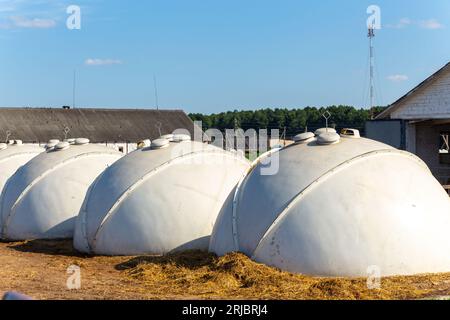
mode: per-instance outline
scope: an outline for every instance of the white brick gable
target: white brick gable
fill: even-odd
[[[447,67],[433,79],[423,85],[402,100],[398,102],[391,114],[391,119],[403,119],[407,120],[418,119],[435,119],[450,118],[450,67]]]

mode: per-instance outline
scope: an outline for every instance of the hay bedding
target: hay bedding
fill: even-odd
[[[252,261],[245,255],[238,253],[234,253],[221,257],[199,251],[191,251],[160,257],[143,257],[134,259],[120,266],[129,277],[139,280],[144,285],[152,290],[163,292],[170,292],[176,295],[187,295],[202,298],[241,299],[407,299],[423,298],[436,291],[444,292],[450,289],[450,274],[413,276],[409,277],[392,277],[382,279],[380,289],[367,289],[367,278],[346,279],[342,278],[318,278],[284,272]]]

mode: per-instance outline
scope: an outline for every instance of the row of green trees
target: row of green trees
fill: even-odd
[[[204,130],[211,128],[215,128],[221,130],[237,128],[241,128],[245,130],[252,128],[257,130],[262,129],[279,129],[281,133],[286,131],[286,137],[290,137],[306,130],[312,131],[325,126],[325,120],[323,116],[328,110],[331,116],[328,123],[330,127],[334,127],[338,130],[348,127],[358,129],[364,134],[365,122],[371,119],[385,109],[385,107],[375,107],[371,109],[357,109],[351,106],[339,105],[319,108],[313,107],[307,107],[299,109],[284,109],[280,108],[272,109],[264,109],[252,111],[232,111],[215,114],[206,115],[198,113],[193,113],[189,114],[192,120],[197,121],[202,121]]]

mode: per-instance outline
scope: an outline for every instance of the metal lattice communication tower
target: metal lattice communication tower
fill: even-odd
[[[72,99],[73,97],[72,104],[72,108],[75,109],[76,105],[76,70],[74,70],[73,75],[73,88],[72,92],[73,96]]]
[[[155,75],[153,76],[154,84],[154,89],[155,101],[156,109],[159,110],[159,99],[158,95],[157,80]]]
[[[370,98],[370,109],[372,109],[373,108],[375,103],[374,102],[374,54],[373,39],[375,36],[373,25],[368,28],[368,34],[370,49],[370,82],[369,86],[370,94],[369,92]]]

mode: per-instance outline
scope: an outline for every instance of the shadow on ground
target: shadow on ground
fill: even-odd
[[[213,254],[210,254],[204,251],[196,250],[187,250],[189,251],[177,252],[172,253],[162,256],[143,256],[135,257],[123,263],[117,264],[116,269],[121,271],[125,270],[132,269],[142,264],[153,264],[162,266],[167,265],[175,265],[179,267],[186,268],[191,270],[195,270],[207,266],[211,266],[214,262],[217,257]]]
[[[32,240],[20,242],[10,242],[7,247],[20,252],[35,253],[61,256],[80,257],[88,258],[89,256],[80,253],[76,251],[73,247],[72,240],[60,239],[62,240]]]

